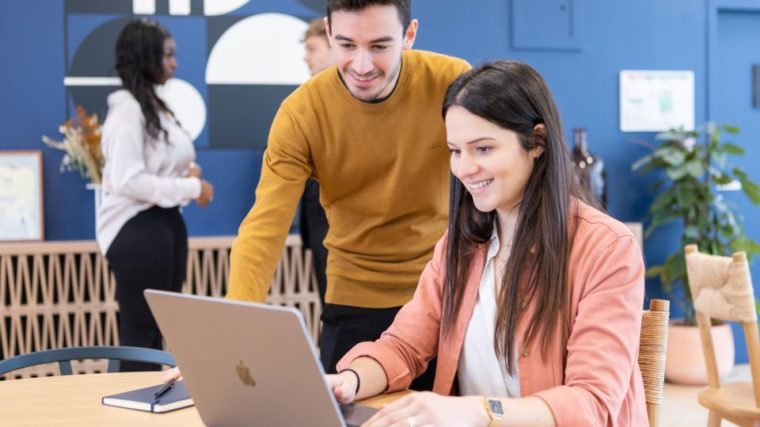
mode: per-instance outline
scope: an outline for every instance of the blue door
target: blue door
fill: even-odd
[[[746,149],[746,155],[742,157],[734,157],[733,163],[744,168],[755,182],[760,182],[760,107],[753,107],[752,65],[760,66],[760,8],[756,6],[747,6],[747,10],[718,10],[710,52],[711,72],[709,79],[710,88],[709,111],[712,121],[723,124],[734,124],[742,130],[740,134],[732,137],[732,141]],[[745,232],[756,241],[760,241],[760,207],[752,204],[739,192],[724,192],[725,198],[736,205],[744,217]],[[747,363],[746,347],[741,329],[735,324],[734,329],[737,363]],[[760,294],[760,255],[751,263],[756,299]]]

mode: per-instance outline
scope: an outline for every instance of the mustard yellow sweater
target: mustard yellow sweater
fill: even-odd
[[[448,207],[449,163],[441,107],[447,86],[470,66],[463,60],[423,51],[404,51],[399,82],[390,97],[380,103],[366,103],[353,98],[340,80],[334,66],[305,83],[284,100],[272,123],[254,205],[242,223],[232,248],[228,298],[261,302],[265,299],[305,182],[311,176],[320,182],[320,200],[327,214],[329,230],[324,243],[329,252],[326,302],[349,306],[379,308],[399,306],[411,299],[420,276],[446,226]]]

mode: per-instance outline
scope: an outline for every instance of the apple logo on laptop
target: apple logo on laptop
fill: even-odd
[[[238,377],[244,385],[255,387],[256,384],[254,379],[251,376],[250,371],[248,367],[244,365],[242,360],[240,360],[239,364],[235,366],[236,373]]]

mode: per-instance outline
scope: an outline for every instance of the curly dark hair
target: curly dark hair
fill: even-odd
[[[175,116],[163,100],[158,97],[153,85],[160,82],[164,73],[162,64],[165,40],[171,38],[171,34],[156,21],[149,19],[137,19],[131,21],[123,28],[118,37],[115,48],[116,60],[115,68],[121,80],[123,88],[129,91],[139,103],[146,122],[146,128],[148,135],[157,139],[161,133],[166,141],[168,136],[167,132],[161,125],[158,113],[159,108]]]

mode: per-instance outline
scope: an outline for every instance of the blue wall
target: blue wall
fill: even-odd
[[[618,72],[623,69],[664,69],[693,70],[696,78],[696,123],[708,120],[708,47],[710,6],[719,3],[706,0],[594,0],[576,1],[577,24],[574,49],[554,50],[520,50],[512,48],[511,27],[520,24],[521,36],[538,37],[551,30],[551,19],[514,22],[510,0],[480,0],[473,2],[454,0],[415,0],[413,14],[421,20],[416,47],[460,56],[475,64],[488,60],[510,58],[526,61],[536,67],[545,77],[552,89],[562,112],[568,135],[573,127],[587,127],[591,149],[605,160],[608,169],[610,213],[623,221],[643,221],[652,198],[646,188],[655,178],[630,172],[631,163],[649,151],[635,141],[652,142],[652,133],[632,134],[619,132]],[[27,0],[0,2],[0,149],[41,149],[40,135],[57,136],[57,125],[66,119],[67,96],[64,86],[64,0]],[[261,151],[256,149],[198,149],[198,157],[209,180],[215,184],[217,191],[214,204],[206,211],[192,205],[185,211],[190,235],[232,235],[253,201],[253,192],[259,175]],[[49,240],[94,239],[93,196],[83,188],[83,182],[75,173],[58,173],[61,153],[44,148],[45,232]],[[659,263],[679,245],[678,225],[663,228],[647,241],[644,248],[648,265]],[[760,209],[742,202],[750,236],[760,240],[760,231],[753,219]],[[297,10],[303,19],[306,8],[294,1],[266,2],[267,11]],[[760,150],[754,148],[739,163],[746,167],[760,163]],[[648,283],[648,295],[660,296],[659,285]],[[721,120],[732,118],[733,111],[720,111]],[[760,270],[755,262],[753,275],[760,279]],[[736,141],[746,146],[752,145],[745,137]],[[738,4],[758,4],[757,0],[747,0]],[[747,360],[740,347],[738,360]],[[731,52],[732,46],[724,45],[720,49]],[[541,0],[546,5],[564,3]]]

